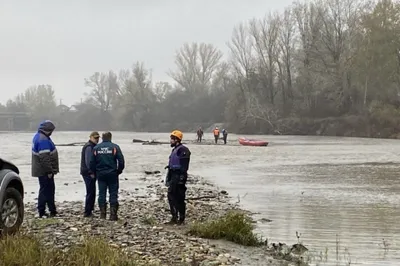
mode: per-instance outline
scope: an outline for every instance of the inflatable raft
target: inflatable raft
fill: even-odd
[[[244,146],[267,146],[268,144],[268,142],[267,141],[259,140],[255,140],[243,138],[239,138],[239,143]]]

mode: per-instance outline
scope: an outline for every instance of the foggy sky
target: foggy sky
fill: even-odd
[[[152,68],[154,81],[171,81],[165,72],[174,67],[174,54],[184,42],[202,42],[213,43],[226,53],[226,43],[230,38],[234,25],[255,17],[262,17],[270,10],[282,9],[290,4],[292,0],[160,0],[71,0],[67,1],[61,0],[0,0],[0,78],[1,102],[5,103],[9,99],[33,84],[52,84],[56,92],[57,100],[61,98],[64,104],[71,104],[80,100],[89,89],[84,87],[84,79],[97,71],[117,70],[130,67],[135,61],[143,61],[147,68]]]

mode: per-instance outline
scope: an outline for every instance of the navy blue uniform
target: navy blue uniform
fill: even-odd
[[[168,199],[173,220],[178,220],[178,213],[179,215],[179,222],[183,223],[185,219],[186,209],[185,199],[187,187],[186,188],[187,176],[187,172],[189,169],[191,151],[185,146],[179,143],[172,151],[169,159],[168,172],[166,183],[168,186]]]
[[[96,193],[96,178],[93,173],[90,169],[90,161],[93,154],[93,148],[97,145],[89,140],[82,148],[81,156],[81,160],[80,173],[84,180],[86,188],[85,210],[84,213],[85,216],[90,216],[94,208]]]
[[[226,144],[227,143],[227,139],[228,133],[224,128],[222,131],[224,144]]]
[[[90,162],[90,170],[95,173],[98,183],[99,188],[98,203],[100,208],[106,206],[106,196],[107,188],[109,191],[109,200],[110,206],[118,206],[118,196],[119,182],[118,177],[123,171],[125,166],[124,157],[120,148],[117,144],[115,144],[110,141],[104,141],[93,148],[93,155]]]

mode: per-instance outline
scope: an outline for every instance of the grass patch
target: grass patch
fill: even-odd
[[[48,218],[44,219],[36,219],[32,222],[33,224],[34,225],[38,227],[45,227],[50,225],[54,225],[59,223],[59,220],[55,218]]]
[[[31,266],[55,266],[59,265],[66,266],[87,266],[94,265],[127,266],[135,266],[144,265],[134,258],[129,257],[128,255],[117,249],[110,247],[106,241],[100,238],[87,238],[82,245],[77,245],[73,246],[66,252],[42,246],[38,239],[29,235],[20,234],[15,236],[6,236],[0,239],[0,266],[14,266],[18,265]]]
[[[153,226],[157,224],[157,220],[152,216],[145,216],[147,217],[143,217],[141,220],[142,223],[146,225],[151,225]]]
[[[197,222],[191,225],[188,234],[196,236],[203,238],[214,239],[222,239],[230,241],[241,245],[250,246],[258,246],[262,244],[261,240],[253,231],[254,228],[251,220],[248,216],[243,213],[235,211],[231,211],[223,216],[211,221],[203,222]]]

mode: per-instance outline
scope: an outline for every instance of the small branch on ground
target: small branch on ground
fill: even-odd
[[[196,197],[186,198],[186,200],[195,200],[206,199],[211,199],[220,197],[218,196],[212,196],[208,195],[210,196],[202,196]]]
[[[76,143],[61,144],[55,144],[55,146],[81,146],[85,145],[85,142],[74,142]]]

